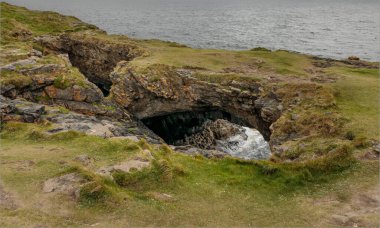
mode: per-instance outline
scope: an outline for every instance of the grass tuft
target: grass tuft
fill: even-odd
[[[347,133],[346,131],[345,137],[346,139],[351,140],[351,141],[355,139],[356,136],[354,132],[352,131],[348,131]]]
[[[88,205],[92,205],[96,203],[102,202],[108,195],[110,195],[109,191],[107,191],[106,187],[96,182],[92,182],[83,186],[80,190],[80,194],[79,201],[81,204]]]

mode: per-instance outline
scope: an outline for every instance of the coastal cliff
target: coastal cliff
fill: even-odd
[[[376,184],[379,149],[379,130],[376,124],[379,113],[378,63],[367,62],[353,57],[343,60],[327,59],[283,50],[273,51],[260,48],[244,51],[194,49],[177,43],[157,40],[137,40],[124,36],[107,34],[95,26],[87,24],[75,18],[50,12],[31,11],[1,2],[1,77],[0,81],[2,160],[0,191],[0,206],[5,208],[3,225],[10,225],[14,211],[22,217],[20,210],[31,210],[36,200],[43,197],[43,206],[36,219],[30,214],[19,225],[43,224],[73,226],[84,225],[75,213],[87,218],[87,212],[79,208],[67,212],[74,220],[66,220],[62,214],[71,205],[81,205],[102,217],[103,213],[94,208],[104,205],[114,212],[124,202],[130,203],[134,209],[124,208],[135,220],[127,224],[122,218],[117,225],[148,225],[143,222],[144,213],[159,214],[153,207],[163,207],[172,214],[173,219],[158,220],[152,225],[220,225],[213,216],[210,222],[193,223],[188,219],[178,222],[184,215],[171,209],[174,204],[185,212],[204,218],[184,205],[193,199],[205,207],[216,202],[220,197],[216,191],[228,191],[226,202],[244,207],[241,197],[246,194],[263,208],[267,207],[266,192],[272,197],[284,196],[283,200],[276,201],[278,208],[273,210],[279,225],[293,225],[280,222],[302,215],[294,224],[308,225],[322,219],[322,225],[376,224],[377,220],[372,218],[376,211],[362,212],[362,208],[375,208],[377,200],[372,191]],[[215,147],[201,144],[199,138],[209,120],[216,121],[224,118],[224,138],[236,133],[235,124],[257,129],[269,144],[272,154],[268,161],[244,160],[232,158]],[[330,205],[323,202],[318,208],[320,214],[309,217],[306,207],[314,202],[304,200],[306,192],[323,184],[332,198],[339,198],[340,194],[330,193],[337,188],[344,195],[350,195],[358,189],[347,187],[357,181],[359,175],[366,175],[366,181],[356,187],[373,203],[364,204],[356,195],[333,206],[334,217],[324,210]],[[203,192],[209,191],[212,196],[206,200],[197,191],[199,183]],[[44,219],[52,208],[59,211],[54,219]],[[249,212],[242,217],[240,225],[247,225],[251,220]],[[23,191],[20,186],[28,182],[37,186]],[[350,208],[339,212],[340,208],[356,203],[359,210]],[[289,203],[302,198],[302,203],[290,208]],[[284,210],[291,211],[285,220],[280,216]],[[266,221],[258,219],[256,225],[271,225]],[[60,206],[54,205],[63,198],[69,201]],[[33,191],[38,193],[26,201],[25,197]],[[153,205],[141,207],[139,199]],[[237,225],[227,218],[224,225]],[[197,141],[189,145],[181,145],[187,140]],[[232,214],[243,213],[234,207]],[[294,196],[286,195],[286,191],[293,192]],[[91,219],[92,223],[97,224],[99,219]],[[221,203],[220,210],[227,206]],[[254,177],[259,183],[251,182]],[[184,184],[188,190],[181,189]]]

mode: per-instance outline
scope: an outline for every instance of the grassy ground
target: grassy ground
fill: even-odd
[[[279,173],[269,171],[266,163],[242,162],[232,159],[213,160],[179,154],[150,146],[144,143],[136,143],[126,140],[112,140],[69,133],[46,138],[37,132],[47,127],[21,124],[9,124],[3,129],[0,155],[2,166],[0,170],[1,180],[7,191],[12,192],[15,201],[19,202],[19,210],[1,210],[1,226],[33,226],[37,225],[50,226],[79,226],[97,224],[102,227],[107,226],[225,226],[303,226],[324,226],[333,224],[330,218],[330,213],[338,213],[337,209],[349,204],[357,191],[365,192],[378,184],[378,164],[374,162],[364,162],[355,164],[339,172],[328,172],[321,175],[315,172],[305,179],[294,174],[302,172],[293,167],[280,169]],[[45,180],[66,172],[81,165],[73,161],[77,155],[86,154],[95,160],[91,168],[80,167],[92,173],[96,168],[133,158],[141,152],[144,147],[150,149],[154,155],[161,158],[165,156],[176,166],[180,166],[181,174],[169,180],[138,178],[138,185],[117,186],[109,185],[114,192],[102,200],[96,201],[76,201],[65,195],[41,192],[42,184]],[[173,196],[168,200],[161,200],[154,197],[155,193],[164,193]],[[336,204],[322,203],[326,197],[335,199]],[[366,221],[366,225],[373,225],[377,222],[376,217]],[[360,180],[361,185],[351,185]],[[288,172],[282,170],[293,170]]]
[[[243,73],[247,76],[252,76],[261,77],[270,74],[295,75],[298,76],[306,75],[304,69],[311,66],[311,61],[308,56],[284,51],[277,51],[273,52],[265,51],[234,51],[218,50],[196,49],[189,48],[175,43],[156,40],[136,40],[139,44],[149,50],[150,56],[145,56],[135,59],[132,63],[133,66],[145,67],[149,65],[158,63],[178,67],[192,68],[207,71],[222,72],[231,71],[234,73]]]
[[[379,105],[380,101],[379,92],[380,94],[379,85],[379,73],[378,69],[360,69],[341,68],[337,67],[329,70],[332,74],[336,74],[342,76],[344,76],[333,85],[337,93],[337,103],[339,110],[352,121],[345,127],[353,129],[356,134],[370,138],[379,139]]]
[[[54,12],[48,12],[42,13],[39,11],[30,11],[23,7],[19,7],[13,6],[4,2],[0,2],[1,12],[1,43],[5,44],[19,40],[18,38],[25,40],[29,39],[32,37],[44,34],[58,34],[62,32],[74,31],[78,31],[90,29],[94,29],[97,27],[82,22],[77,18],[70,16],[64,16]]]

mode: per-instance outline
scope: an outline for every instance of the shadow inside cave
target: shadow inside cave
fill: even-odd
[[[214,121],[218,119],[224,119],[239,125],[244,126],[250,127],[245,121],[227,112],[221,110],[215,109],[206,109],[208,110],[203,110],[180,112],[172,113],[164,115],[146,118],[141,120],[146,126],[156,134],[162,138],[168,144],[177,146],[185,144],[185,138],[191,135],[202,131],[202,125],[207,121]]]

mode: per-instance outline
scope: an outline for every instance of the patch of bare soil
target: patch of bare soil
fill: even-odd
[[[380,202],[379,189],[377,185],[376,188],[370,189],[364,192],[359,192],[352,196],[350,200],[339,205],[339,210],[336,214],[332,214],[330,219],[332,224],[340,226],[353,227],[378,227],[380,221],[379,217],[380,207]]]
[[[5,190],[1,182],[0,183],[0,208],[6,208],[4,209],[14,210],[20,207],[20,206],[15,197],[13,194]]]

